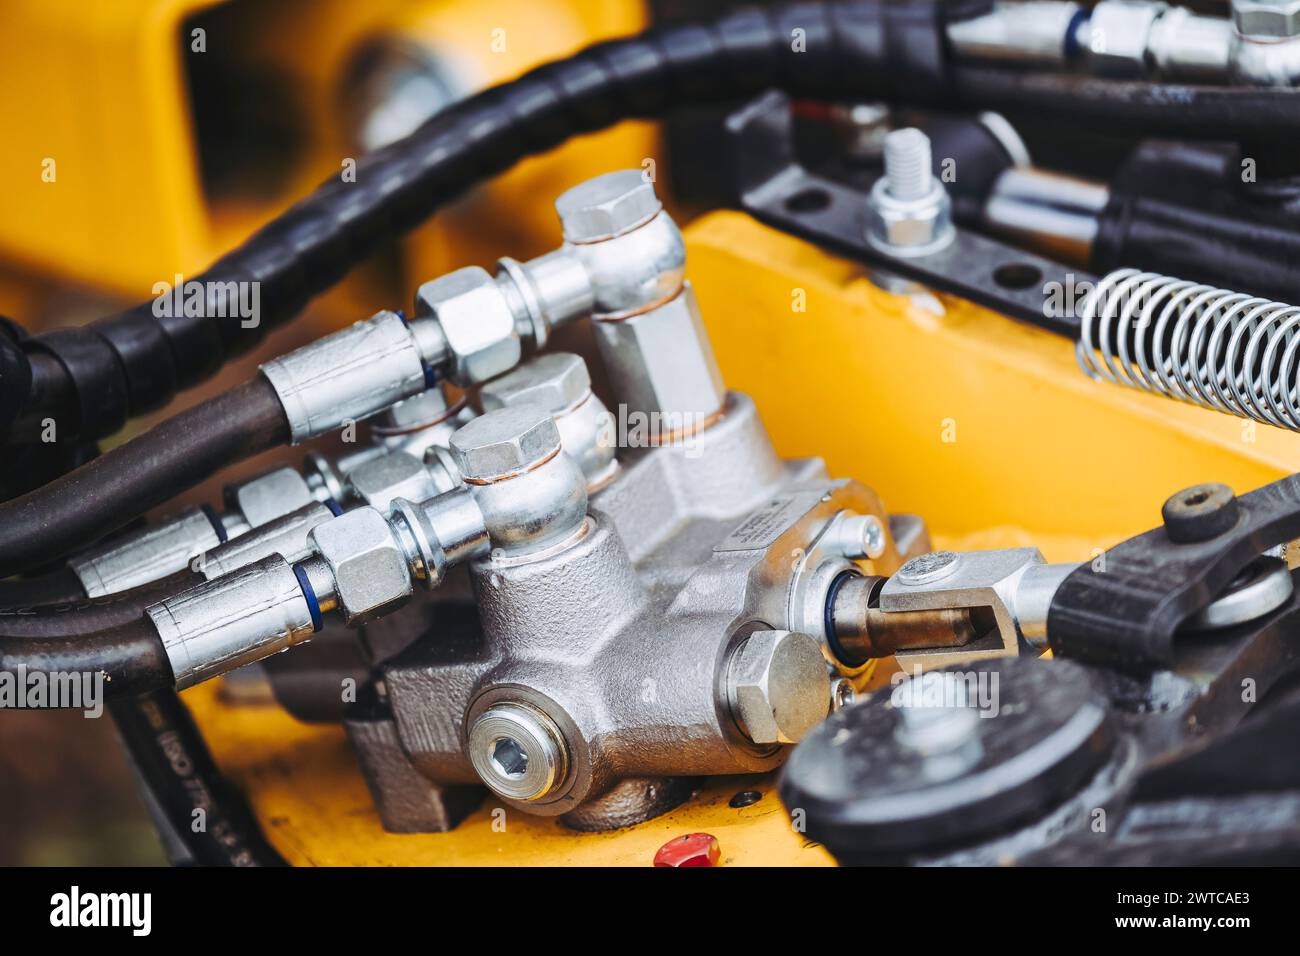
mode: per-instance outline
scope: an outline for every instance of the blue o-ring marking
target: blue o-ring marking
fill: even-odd
[[[293,569],[304,597],[307,603],[312,622],[314,632],[319,632],[323,627],[323,621],[317,597],[311,585],[307,572],[301,564],[294,564]]]
[[[331,512],[333,516],[338,517],[344,512],[340,504],[332,497],[330,497],[323,502]]]
[[[1073,16],[1067,28],[1063,50],[1066,59],[1072,59],[1080,52],[1080,48],[1077,37],[1078,29],[1082,22],[1090,19],[1091,11],[1083,7]]]
[[[202,512],[209,521],[219,539],[219,542],[223,544],[227,542],[228,538],[228,532],[223,522],[220,517],[210,505],[205,503],[199,507]]]

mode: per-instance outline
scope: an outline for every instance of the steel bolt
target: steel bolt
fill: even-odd
[[[835,531],[838,548],[843,557],[854,560],[879,558],[884,552],[886,545],[886,537],[883,523],[874,515],[847,515],[840,522]]]
[[[911,200],[925,197],[930,193],[933,184],[931,144],[927,135],[919,129],[911,127],[892,131],[886,135],[884,142],[884,165],[887,188],[890,195],[901,200]]]
[[[867,237],[873,245],[896,256],[919,256],[931,254],[949,245],[956,234],[951,221],[951,201],[942,183],[933,176],[931,144],[925,133],[915,127],[891,131],[884,139],[884,175],[873,186],[869,199]]]
[[[796,743],[828,714],[831,700],[830,679],[819,641],[806,634],[774,630],[753,632],[735,651],[730,660],[727,677],[727,698],[734,718],[751,741],[757,744]]]

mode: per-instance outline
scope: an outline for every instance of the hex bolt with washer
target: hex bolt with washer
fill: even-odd
[[[781,630],[760,630],[753,633],[735,649],[729,661],[726,678],[726,701],[739,727],[751,741],[760,745],[797,743],[810,730],[826,717],[831,707],[831,683],[822,654],[820,642],[806,634]]]
[[[875,183],[870,194],[867,238],[872,245],[893,256],[910,257],[928,255],[944,248],[952,242],[955,232],[951,219],[951,201],[942,182],[933,176],[930,139],[919,129],[910,127],[889,132],[884,141],[884,176]]]

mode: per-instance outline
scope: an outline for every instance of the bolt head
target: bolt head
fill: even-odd
[[[539,405],[515,405],[491,411],[470,421],[451,435],[449,446],[452,458],[463,479],[472,483],[490,482],[516,476],[541,464],[561,450],[559,432],[549,412]]]
[[[450,366],[448,377],[462,386],[482,382],[501,374],[517,365],[522,355],[522,347],[514,315],[503,293],[489,274],[480,267],[467,267],[422,284],[416,294],[416,318],[430,317],[436,320],[443,336]]]
[[[652,184],[638,168],[607,173],[576,185],[559,196],[555,203],[565,240],[572,243],[588,243],[616,237],[632,230],[654,217],[662,208]]]
[[[883,524],[876,515],[845,515],[835,530],[836,539],[840,553],[849,560],[873,559],[880,557],[885,551],[887,540]]]
[[[567,769],[567,750],[559,729],[548,716],[535,708],[521,703],[507,702],[494,705],[476,719],[468,734],[468,749],[471,762],[484,783],[495,792],[510,799],[530,801],[544,797],[563,782]]]
[[[1235,0],[1232,4],[1233,20],[1238,32],[1244,37],[1275,39],[1284,39],[1300,35],[1300,0]]]
[[[790,631],[771,630],[752,633],[732,656],[728,674],[728,695],[733,715],[748,737],[756,744],[795,743],[828,715],[831,702],[831,682],[819,642],[809,635]]]
[[[902,583],[917,584],[942,579],[955,571],[960,558],[959,554],[949,551],[937,551],[920,555],[909,560],[899,568],[897,575]]]
[[[566,410],[590,393],[590,377],[586,364],[580,356],[570,353],[558,352],[543,354],[522,366],[483,385],[480,395],[480,404],[484,411],[492,411],[514,405],[537,405],[554,415]]]

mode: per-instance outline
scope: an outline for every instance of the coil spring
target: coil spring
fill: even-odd
[[[1132,269],[1121,269],[1106,275],[1084,301],[1076,353],[1081,369],[1091,377],[1300,432],[1300,385],[1295,364],[1300,346],[1300,308],[1245,294]]]

